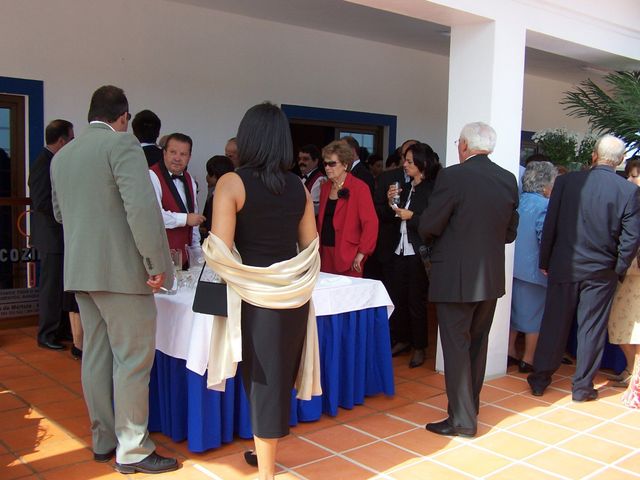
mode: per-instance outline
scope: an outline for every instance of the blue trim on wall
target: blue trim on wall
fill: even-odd
[[[531,131],[523,131],[525,130],[521,131],[521,141],[530,141],[532,140],[532,136],[537,132]]]
[[[290,120],[311,120],[340,123],[349,123],[367,125],[384,126],[388,128],[389,134],[389,154],[395,150],[396,142],[397,116],[354,111],[331,109],[283,104],[280,107]]]
[[[43,81],[5,77],[0,76],[0,93],[20,95],[28,96],[28,123],[29,165],[31,166],[42,149],[44,142],[44,111],[43,88]]]

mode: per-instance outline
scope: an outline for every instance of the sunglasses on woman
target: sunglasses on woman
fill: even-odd
[[[325,161],[323,162],[325,167],[334,167],[336,166],[338,162],[336,161]]]

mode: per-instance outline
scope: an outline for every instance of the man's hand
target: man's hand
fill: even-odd
[[[548,272],[547,269],[544,269],[540,268],[540,271],[545,277],[548,276]]]
[[[202,215],[195,213],[188,213],[187,215],[187,219],[186,224],[193,227],[198,226],[205,221],[206,217]]]
[[[149,277],[147,281],[147,285],[151,287],[153,293],[157,293],[159,291],[163,284],[165,279],[165,274],[164,272],[159,274],[153,275],[149,275]]]

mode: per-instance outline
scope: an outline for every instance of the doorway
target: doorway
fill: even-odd
[[[33,317],[37,312],[37,289],[33,288],[35,284],[36,257],[33,250],[29,248],[27,235],[28,231],[28,221],[26,212],[30,203],[26,186],[29,168],[42,148],[44,135],[43,114],[43,82],[35,80],[0,77],[0,327],[7,327],[16,324],[17,317]]]
[[[26,237],[22,235],[17,227],[19,218],[27,204],[25,192],[25,100],[24,96],[0,94],[0,289],[8,289],[26,287],[26,265],[18,260],[26,246]]]
[[[313,144],[321,149],[332,141],[348,135],[354,136],[362,146],[366,147],[369,154],[375,153],[385,156],[395,150],[397,116],[354,111],[327,109],[283,104],[281,108],[289,119],[294,150],[296,155],[301,147],[308,144]]]

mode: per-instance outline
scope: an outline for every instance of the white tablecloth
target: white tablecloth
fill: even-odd
[[[187,360],[186,367],[200,375],[204,375],[208,361],[211,332],[211,316],[195,313],[191,310],[195,290],[179,290],[176,295],[156,294],[155,299],[158,312],[156,338],[156,349],[172,357]],[[317,316],[332,315],[376,307],[387,306],[389,317],[393,310],[392,302],[382,283],[376,280],[355,278],[322,273],[312,295]]]

